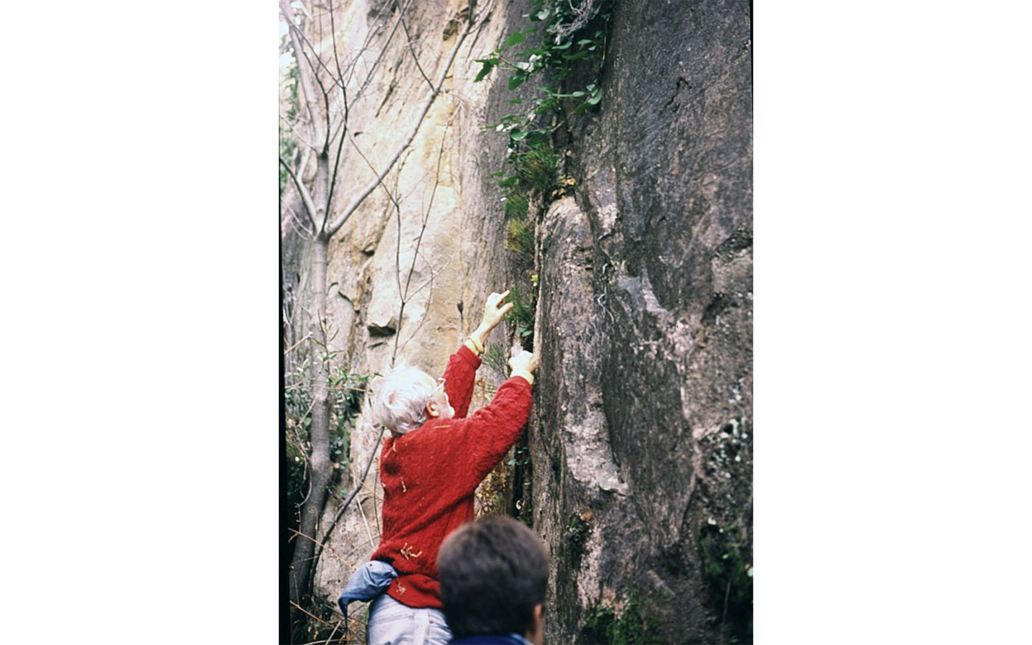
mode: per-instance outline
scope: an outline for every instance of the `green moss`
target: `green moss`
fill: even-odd
[[[592,527],[589,521],[590,517],[590,511],[586,520],[584,515],[573,514],[567,527],[565,536],[567,560],[570,565],[571,570],[575,571],[580,568],[587,542],[592,532]]]
[[[617,619],[613,610],[607,607],[596,606],[592,610],[588,612],[585,618],[585,623],[581,630],[581,638],[588,643],[606,643],[611,642],[611,635],[614,630],[614,625]]]
[[[587,643],[604,643],[610,645],[658,645],[668,642],[663,638],[660,621],[645,610],[638,594],[633,592],[619,616],[610,608],[599,605],[593,608],[586,614],[584,624],[581,630],[581,640]]]

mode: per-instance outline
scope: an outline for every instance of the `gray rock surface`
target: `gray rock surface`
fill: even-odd
[[[720,562],[721,574],[705,576],[706,567],[734,546],[751,576],[752,368],[751,50],[749,5],[730,2],[616,3],[603,81],[604,99],[598,111],[576,121],[568,145],[573,154],[566,173],[578,180],[575,199],[554,203],[539,231],[542,250],[538,330],[542,363],[532,431],[534,526],[548,536],[554,561],[554,616],[548,635],[557,642],[591,642],[590,618],[612,614],[657,625],[653,633],[661,642],[715,642],[722,636],[752,632],[731,606],[731,624],[721,625],[727,588],[709,588],[750,578]]]

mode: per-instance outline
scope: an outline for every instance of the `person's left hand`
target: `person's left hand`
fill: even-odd
[[[486,302],[482,325],[490,330],[497,326],[508,312],[513,308],[513,302],[502,304],[505,299],[509,296],[511,290],[507,290],[502,293],[491,293],[488,297]]]

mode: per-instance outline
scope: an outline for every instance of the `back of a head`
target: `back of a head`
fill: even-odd
[[[456,638],[485,634],[524,634],[532,624],[535,605],[544,603],[548,576],[548,555],[542,542],[530,529],[512,518],[493,516],[464,525],[447,538],[441,548],[438,561],[441,598],[448,625]]]
[[[386,376],[377,387],[377,395],[373,403],[372,418],[374,423],[384,426],[395,435],[402,435],[422,425],[426,419],[424,408],[431,397],[436,383],[434,379],[421,370],[400,364]]]

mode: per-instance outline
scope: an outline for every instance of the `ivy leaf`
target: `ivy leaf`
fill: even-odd
[[[527,132],[519,129],[515,129],[510,132],[510,138],[514,141],[521,141],[527,136]]]
[[[526,39],[524,32],[518,31],[512,34],[505,42],[505,47],[510,47],[516,45],[525,41]]]
[[[474,83],[479,82],[485,78],[494,68],[495,64],[488,61],[477,61],[482,62],[483,66],[479,72],[474,79]]]
[[[514,90],[524,83],[526,78],[526,74],[519,72],[511,77],[508,82],[508,88],[510,91]]]
[[[563,59],[568,60],[578,60],[586,57],[589,53],[589,51],[581,51],[574,54],[563,54]]]
[[[541,144],[545,141],[545,134],[540,131],[532,131],[529,132],[526,140],[529,145],[533,146],[537,146]]]
[[[518,181],[518,176],[511,176],[504,179],[500,179],[498,182],[499,187],[506,188],[514,186]]]

